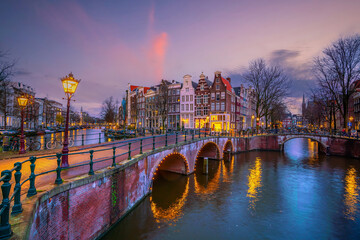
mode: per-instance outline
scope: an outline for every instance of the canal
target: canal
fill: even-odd
[[[106,137],[104,133],[105,132],[102,132],[100,128],[88,128],[90,129],[85,129],[69,130],[69,138],[73,139],[74,145],[72,146],[77,146],[93,144],[101,143],[111,141],[112,139]],[[56,148],[60,148],[62,147],[61,143],[63,142],[64,136],[64,132],[56,132],[38,136],[28,137],[24,140],[28,142],[30,138],[31,139],[35,141],[39,141],[41,145],[41,149],[44,149],[49,141],[54,141],[55,139],[56,143],[57,141]]]
[[[360,187],[360,161],[356,159],[319,155],[317,151],[317,143],[306,139],[294,139],[286,143],[284,153],[267,151],[242,153],[234,156],[228,161],[209,161],[209,175],[203,175],[198,167],[196,173],[189,176],[183,176],[171,173],[163,172],[154,180],[152,194],[145,198],[139,205],[104,236],[102,240],[113,239],[360,239]]]

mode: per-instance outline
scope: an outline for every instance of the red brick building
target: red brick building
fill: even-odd
[[[198,82],[198,84],[195,90],[195,128],[209,128],[210,126],[209,122],[210,104],[210,89],[212,84],[203,73],[202,73]]]
[[[236,126],[235,125],[236,121],[235,114],[235,94],[233,89],[231,85],[231,78],[223,78],[220,71],[215,72],[214,81],[210,89],[210,126],[211,130],[217,132],[224,131],[229,132],[234,130]]]

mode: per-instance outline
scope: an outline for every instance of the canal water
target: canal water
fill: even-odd
[[[102,132],[100,128],[88,128],[90,129],[85,129],[69,130],[69,138],[71,138],[74,142],[74,146],[78,146],[92,144],[96,144],[100,142],[102,143],[104,142],[111,141],[111,139],[106,137],[104,133],[105,132]],[[57,144],[57,148],[61,148],[63,146],[59,143],[63,142],[64,136],[64,132],[56,132],[38,136],[27,137],[26,140],[27,141],[30,139],[34,140],[39,141],[41,145],[41,149],[45,149],[44,148],[49,141],[57,140],[56,141],[60,144]]]
[[[228,161],[209,161],[209,175],[204,175],[200,172],[187,176],[162,172],[154,181],[152,194],[143,201],[128,215],[106,234],[102,239],[244,239],[360,239],[360,161],[355,159],[321,155],[317,153],[317,143],[306,139],[294,139],[286,143],[284,153],[266,151],[237,154]]]

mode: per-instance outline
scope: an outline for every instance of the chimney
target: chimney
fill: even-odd
[[[231,79],[232,78],[228,77],[225,79],[228,80],[228,81],[231,85]]]

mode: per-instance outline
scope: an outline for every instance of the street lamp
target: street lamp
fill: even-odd
[[[80,81],[74,78],[72,73],[71,73],[63,78],[61,78],[61,79],[65,94],[67,98],[67,110],[65,128],[64,140],[63,145],[62,154],[62,158],[61,167],[67,167],[69,166],[68,161],[68,151],[69,153],[68,146],[68,132],[69,118],[69,114],[70,102],[71,98],[75,92]]]
[[[24,97],[25,96],[21,96],[17,98],[18,103],[21,109],[21,128],[20,143],[20,147],[19,154],[23,154],[26,153],[24,142],[24,134],[23,130],[24,120],[24,110],[28,102],[28,98]]]

